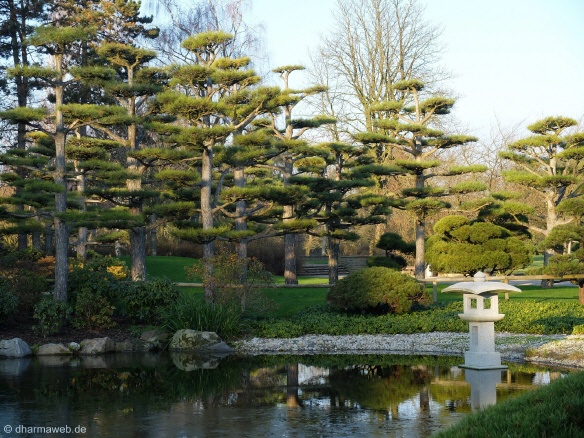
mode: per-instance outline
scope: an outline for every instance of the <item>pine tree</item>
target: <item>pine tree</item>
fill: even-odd
[[[310,129],[337,122],[334,118],[323,116],[317,116],[310,119],[293,119],[293,112],[296,106],[307,97],[320,93],[326,90],[324,86],[316,85],[305,89],[297,90],[290,88],[289,83],[290,74],[305,68],[296,64],[277,68],[272,71],[278,74],[284,83],[283,92],[277,100],[282,109],[284,121],[283,128],[278,122],[279,113],[271,113],[272,126],[273,134],[280,140],[288,143],[287,151],[278,157],[273,163],[274,167],[282,177],[284,187],[288,187],[291,183],[291,179],[295,171],[295,164],[299,161],[310,157],[313,153],[307,142],[300,140],[304,133]],[[306,230],[312,226],[310,222],[302,221],[295,212],[295,204],[291,202],[284,202],[281,228],[284,232],[285,259],[284,274],[286,284],[298,284],[297,274],[296,251],[298,241],[297,236],[298,232]]]
[[[196,65],[178,65],[170,68],[171,79],[169,90],[156,96],[155,107],[160,113],[175,116],[178,121],[172,125],[163,125],[158,128],[160,135],[167,134],[166,142],[176,149],[188,152],[191,158],[181,160],[183,168],[170,169],[159,176],[172,185],[174,189],[170,195],[175,203],[166,206],[165,214],[173,211],[177,217],[184,220],[176,222],[178,229],[174,232],[178,237],[203,244],[205,296],[210,302],[215,300],[213,286],[205,281],[212,278],[213,269],[214,241],[231,229],[229,224],[215,225],[215,214],[226,206],[217,204],[222,186],[221,174],[213,173],[219,166],[215,159],[216,150],[223,147],[232,134],[241,133],[260,114],[272,106],[276,91],[272,88],[250,88],[259,82],[259,77],[248,68],[249,58],[221,57],[233,40],[232,36],[223,32],[204,32],[188,38],[183,42],[183,47],[193,53],[198,61]]]
[[[448,114],[456,100],[441,96],[433,96],[424,98],[422,92],[424,85],[421,81],[413,79],[393,83],[394,90],[403,94],[403,100],[382,102],[371,108],[378,116],[373,124],[379,131],[358,134],[354,137],[365,144],[375,144],[383,146],[386,154],[393,155],[395,164],[409,171],[413,177],[413,187],[403,189],[394,206],[411,212],[415,217],[416,249],[415,272],[416,278],[423,278],[425,274],[425,226],[427,217],[450,206],[443,198],[453,194],[461,194],[484,190],[486,185],[478,182],[463,182],[447,188],[442,185],[430,185],[430,181],[439,177],[449,177],[486,171],[485,166],[455,166],[445,169],[443,163],[438,156],[441,151],[475,141],[475,137],[463,135],[447,135],[431,126],[436,124],[437,116]]]
[[[67,83],[68,65],[66,58],[74,46],[90,38],[93,33],[92,29],[81,27],[57,27],[50,25],[44,25],[37,28],[29,40],[31,44],[44,49],[50,55],[52,67],[29,67],[23,66],[12,69],[12,74],[36,78],[52,89],[54,104],[54,109],[50,115],[54,128],[50,131],[42,123],[49,114],[44,108],[31,108],[19,107],[3,112],[0,117],[8,120],[12,123],[25,123],[33,126],[33,129],[43,132],[52,137],[55,149],[52,175],[54,182],[60,189],[55,193],[54,218],[55,248],[55,279],[54,296],[56,300],[67,301],[68,254],[69,234],[68,226],[63,217],[67,210],[67,173],[65,151],[67,133],[82,124],[75,119],[67,125],[64,116],[64,90]]]
[[[389,212],[390,200],[370,190],[377,184],[374,176],[387,176],[403,173],[403,170],[395,166],[376,165],[366,148],[344,143],[322,143],[313,148],[312,154],[317,155],[313,158],[297,161],[297,167],[300,175],[291,177],[291,182],[303,184],[309,188],[309,193],[298,208],[301,216],[314,219],[322,226],[319,233],[316,229],[308,232],[327,238],[328,246],[329,284],[333,285],[338,282],[338,263],[340,252],[340,242],[344,240],[356,240],[360,236],[351,229],[357,226],[384,222]]]
[[[563,117],[547,117],[528,126],[532,134],[509,145],[507,150],[500,153],[501,157],[515,164],[515,169],[505,172],[503,176],[506,182],[518,185],[537,195],[544,205],[543,214],[538,215],[533,207],[524,203],[508,201],[501,204],[504,211],[513,218],[515,222],[544,237],[548,237],[555,227],[573,222],[577,215],[570,213],[571,208],[565,208],[563,215],[559,214],[558,209],[565,202],[567,207],[581,199],[584,177],[582,171],[584,163],[584,133],[574,133],[567,135],[566,131],[578,124],[574,119]],[[546,264],[555,251],[550,247],[544,251],[544,264]],[[528,224],[522,217],[530,217]]]
[[[33,23],[40,19],[44,18],[45,1],[25,1],[17,2],[5,0],[0,2],[0,15],[3,19],[0,28],[0,58],[8,60],[13,67],[24,66],[29,66],[31,54],[27,39],[34,29]],[[3,102],[7,103],[12,100],[11,96],[15,96],[17,106],[22,107],[28,106],[31,92],[34,88],[34,83],[25,75],[14,74],[0,79],[0,87],[4,96]],[[26,139],[27,129],[26,123],[21,122],[16,124],[16,136],[14,140],[8,138],[8,133],[4,132],[3,136],[5,141],[14,142],[16,148],[24,152],[27,143]],[[18,248],[23,250],[28,244],[28,233],[26,227],[22,227],[22,231],[18,233]],[[33,234],[33,244],[38,247],[40,243],[40,234],[37,229]],[[15,169],[19,177],[24,179],[27,175],[23,168]],[[29,213],[23,214],[24,204],[16,207],[24,216],[28,217]]]

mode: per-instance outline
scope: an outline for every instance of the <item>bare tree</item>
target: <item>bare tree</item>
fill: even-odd
[[[250,9],[250,0],[202,0],[188,5],[178,0],[164,0],[156,1],[150,0],[145,4],[159,16],[167,17],[165,21],[158,23],[160,30],[159,37],[151,42],[152,48],[156,50],[160,61],[169,64],[181,64],[197,62],[192,53],[182,47],[181,43],[188,37],[197,33],[209,31],[223,31],[233,35],[233,43],[224,47],[222,57],[234,57],[249,56],[256,59],[260,59],[262,27],[249,25],[244,19],[245,12]]]
[[[322,39],[322,43],[312,55],[312,61],[319,76],[317,81],[324,84],[323,75],[329,78],[326,83],[330,88],[328,103],[334,103],[337,118],[352,127],[353,132],[373,129],[373,120],[375,116],[371,111],[371,106],[381,101],[398,100],[403,96],[392,87],[395,82],[415,77],[425,83],[428,91],[435,90],[448,75],[437,65],[443,49],[439,42],[441,30],[424,19],[424,9],[417,0],[337,0],[337,7],[334,13],[334,29]]]
[[[365,131],[373,132],[380,130],[374,125],[378,115],[372,110],[379,102],[400,101],[408,96],[402,91],[394,88],[396,82],[415,78],[425,83],[424,94],[431,95],[438,92],[450,75],[440,67],[439,62],[443,48],[440,43],[441,29],[424,19],[424,9],[417,0],[337,0],[334,16],[334,29],[322,39],[322,43],[312,55],[314,81],[326,85],[329,89],[314,102],[319,113],[333,116],[339,121],[336,127],[328,127],[331,140],[338,141],[356,132]],[[380,191],[387,195],[399,192],[409,184],[402,179],[386,178],[380,182]],[[378,162],[384,163],[393,158],[399,158],[388,148],[379,148],[376,152]],[[368,252],[373,253],[377,241],[384,231],[386,224],[380,224],[375,227],[375,234]]]

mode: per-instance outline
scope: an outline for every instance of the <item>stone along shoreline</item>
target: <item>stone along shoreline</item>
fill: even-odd
[[[255,338],[233,342],[234,351],[221,342],[226,349],[222,352],[233,352],[244,355],[285,354],[407,354],[416,355],[425,354],[463,356],[464,352],[469,349],[469,333],[439,332],[428,333],[385,335],[351,335],[343,336],[321,335],[307,335],[295,338]],[[536,335],[505,333],[495,333],[496,350],[500,352],[502,360],[516,362],[528,362],[545,365],[574,368],[584,368],[584,336],[568,335]],[[149,351],[161,348],[173,336],[154,331],[143,334],[140,340],[114,342],[105,338],[82,342],[81,345],[48,344],[39,346],[34,353],[28,347],[22,340],[8,340],[0,341],[0,357],[20,357],[35,354],[39,355],[58,355],[75,353],[86,354],[101,354],[105,353]],[[3,347],[10,344],[17,348],[19,354],[7,354]],[[96,348],[97,344],[104,348]],[[217,337],[214,342],[220,342]]]

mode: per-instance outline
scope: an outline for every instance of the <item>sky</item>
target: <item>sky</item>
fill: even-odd
[[[446,47],[440,64],[453,74],[448,86],[458,98],[453,113],[467,133],[488,141],[491,129],[499,125],[506,131],[518,126],[520,135],[527,135],[526,125],[548,116],[568,116],[580,121],[584,114],[584,0],[418,0],[425,8],[425,17],[429,22],[442,28],[441,43]],[[271,67],[298,63],[310,68],[309,51],[320,43],[320,38],[332,29],[335,0],[251,0],[251,9],[246,15],[250,21],[263,25],[266,50]]]

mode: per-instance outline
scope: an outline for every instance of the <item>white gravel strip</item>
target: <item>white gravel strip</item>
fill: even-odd
[[[342,336],[320,335],[310,335],[294,338],[255,338],[237,342],[235,347],[239,353],[249,355],[274,354],[415,354],[462,355],[469,347],[469,333],[437,332],[419,334],[373,335],[354,335]],[[565,339],[566,335],[532,335],[505,333],[496,333],[496,350],[500,352],[503,360],[512,361],[524,361],[526,350],[534,351],[539,347],[554,341]]]

